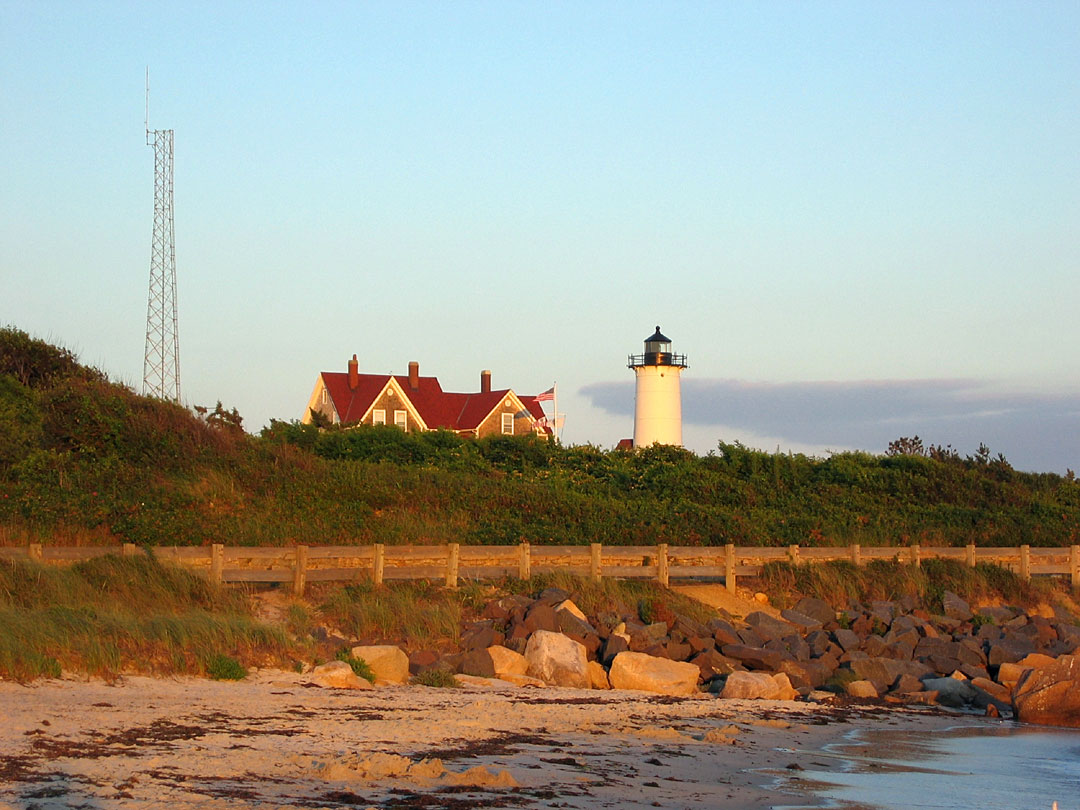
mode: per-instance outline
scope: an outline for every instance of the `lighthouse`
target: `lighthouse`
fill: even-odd
[[[644,340],[644,354],[628,356],[628,367],[634,370],[636,377],[634,434],[633,441],[634,447],[646,447],[655,443],[682,446],[680,375],[683,369],[687,367],[686,356],[672,353],[670,339],[662,334],[658,325],[654,333]]]

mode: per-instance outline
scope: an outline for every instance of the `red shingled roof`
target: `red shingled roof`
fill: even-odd
[[[396,375],[358,374],[358,386],[350,390],[348,372],[322,372],[322,377],[340,419],[344,423],[360,421],[393,376],[402,391],[429,429],[475,430],[511,390],[505,389],[486,392],[466,393],[444,392],[436,377],[419,377],[417,390],[410,388],[408,376]],[[517,396],[533,417],[539,419],[544,417],[543,407],[531,396]]]

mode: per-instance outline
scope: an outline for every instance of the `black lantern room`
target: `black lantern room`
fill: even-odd
[[[686,356],[672,353],[671,348],[671,340],[661,333],[659,325],[657,325],[655,332],[644,340],[644,353],[640,355],[630,355],[628,359],[628,367],[633,368],[644,366],[672,366],[682,368],[687,367]]]

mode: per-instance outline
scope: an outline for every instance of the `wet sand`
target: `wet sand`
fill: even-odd
[[[855,728],[924,732],[981,720],[891,707],[665,697],[636,692],[471,687],[450,690],[411,686],[359,691],[312,688],[300,675],[266,670],[240,683],[127,677],[112,685],[100,681],[52,680],[25,686],[0,681],[0,808],[317,808],[367,807],[402,808],[757,808],[812,802],[799,799],[798,774],[842,769],[842,760],[827,748]]]

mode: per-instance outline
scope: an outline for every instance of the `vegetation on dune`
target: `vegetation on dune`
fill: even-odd
[[[897,440],[885,455],[839,453],[826,458],[763,452],[724,442],[703,458],[677,448],[657,446],[637,451],[604,450],[591,446],[562,447],[536,438],[502,436],[475,441],[444,432],[407,434],[393,427],[325,428],[274,421],[256,437],[244,433],[236,409],[188,409],[139,395],[78,364],[72,354],[9,327],[0,329],[0,543],[196,545],[218,542],[230,545],[413,543],[513,544],[517,542],[579,544],[784,545],[960,545],[1061,545],[1080,542],[1080,484],[1070,475],[1020,473],[984,448],[964,458],[950,448],[924,447],[918,438]]]
[[[789,607],[804,596],[816,597],[834,605],[846,605],[853,601],[890,600],[913,597],[932,611],[941,613],[943,593],[950,591],[970,602],[1000,602],[1026,608],[1048,601],[1063,584],[1050,579],[1025,581],[1017,574],[1000,566],[981,563],[972,568],[954,560],[928,559],[917,566],[882,560],[873,560],[860,568],[847,561],[832,561],[809,565],[795,565],[785,562],[771,563],[765,566],[758,583],[778,607]]]
[[[198,674],[221,678],[243,677],[243,666],[287,663],[298,647],[282,630],[254,621],[243,592],[212,586],[203,578],[179,568],[160,564],[148,556],[126,558],[110,555],[61,568],[17,561],[0,562],[0,676],[25,681],[40,676],[57,677],[63,669],[112,678],[124,672]]]

